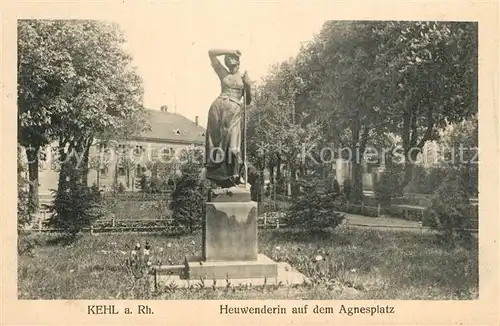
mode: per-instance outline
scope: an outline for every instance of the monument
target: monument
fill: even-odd
[[[241,53],[237,50],[209,50],[209,56],[213,69],[219,78],[222,92],[213,102],[209,110],[206,135],[205,158],[205,177],[216,186],[207,193],[206,213],[203,219],[203,249],[200,257],[186,257],[184,265],[172,266],[161,266],[156,269],[155,279],[162,275],[173,275],[178,274],[181,279],[190,280],[208,280],[229,279],[233,282],[239,280],[243,282],[247,281],[253,284],[265,283],[269,284],[277,283],[280,265],[264,255],[258,253],[257,221],[258,217],[258,202],[252,201],[250,187],[248,183],[248,168],[246,162],[246,106],[252,102],[251,83],[247,74],[239,71]],[[290,279],[291,267],[285,266],[282,270],[286,271],[283,281]],[[303,282],[303,275],[296,272],[294,284]],[[219,61],[218,56],[224,56],[224,65]]]

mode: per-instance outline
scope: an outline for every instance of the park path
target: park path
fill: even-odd
[[[347,226],[360,227],[383,230],[404,230],[416,232],[434,232],[426,228],[420,228],[420,224],[416,221],[412,221],[399,218],[387,217],[372,217],[348,213],[344,213],[346,218],[343,223],[343,224]]]
[[[367,228],[386,231],[387,230],[415,232],[425,234],[435,233],[438,232],[427,227],[422,227],[421,229],[419,222],[407,220],[399,218],[385,217],[372,217],[354,214],[344,213],[346,217],[343,223],[346,226],[352,227]],[[478,233],[476,229],[476,231],[472,231],[472,235],[476,238],[478,237]]]

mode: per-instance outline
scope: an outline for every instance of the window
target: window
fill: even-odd
[[[39,161],[41,162],[45,162],[47,159],[47,155],[46,150],[40,150]]]
[[[174,153],[174,149],[169,147],[163,147],[160,151],[161,158],[164,159],[170,158]]]
[[[140,155],[144,153],[144,149],[143,146],[139,145],[136,145],[134,149],[134,154],[136,155]]]
[[[147,170],[146,167],[142,166],[139,163],[136,168],[136,173],[137,177],[141,177]]]
[[[126,174],[125,168],[123,166],[119,166],[118,169],[118,175],[121,176],[125,176]]]
[[[125,151],[126,147],[126,145],[124,144],[119,144],[118,147],[117,154],[119,155],[123,155]]]

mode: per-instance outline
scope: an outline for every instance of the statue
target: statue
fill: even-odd
[[[221,83],[221,93],[213,102],[209,110],[206,135],[205,158],[205,175],[207,179],[213,181],[219,188],[226,188],[246,186],[247,178],[245,150],[242,151],[242,139],[244,148],[246,140],[244,136],[246,126],[242,128],[246,107],[252,102],[251,83],[246,71],[242,75],[239,71],[241,52],[237,50],[217,50],[213,49],[208,52],[211,64]],[[224,65],[219,61],[218,56],[224,56]]]

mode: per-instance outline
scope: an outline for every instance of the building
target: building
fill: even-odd
[[[161,110],[147,110],[150,130],[127,140],[117,139],[103,145],[96,139],[89,152],[89,161],[90,168],[88,178],[88,185],[99,184],[100,189],[107,191],[112,190],[114,185],[121,184],[128,190],[136,190],[136,180],[144,174],[150,175],[154,174],[151,162],[160,159],[165,162],[176,153],[179,154],[183,149],[197,147],[204,148],[205,140],[205,129],[198,122],[198,117],[193,121],[179,114],[168,112],[165,105]],[[59,173],[50,160],[46,159],[40,163],[39,184],[39,193],[42,198],[51,195],[51,189],[57,189]],[[126,153],[125,157],[130,157],[125,161],[118,158],[118,153]]]

